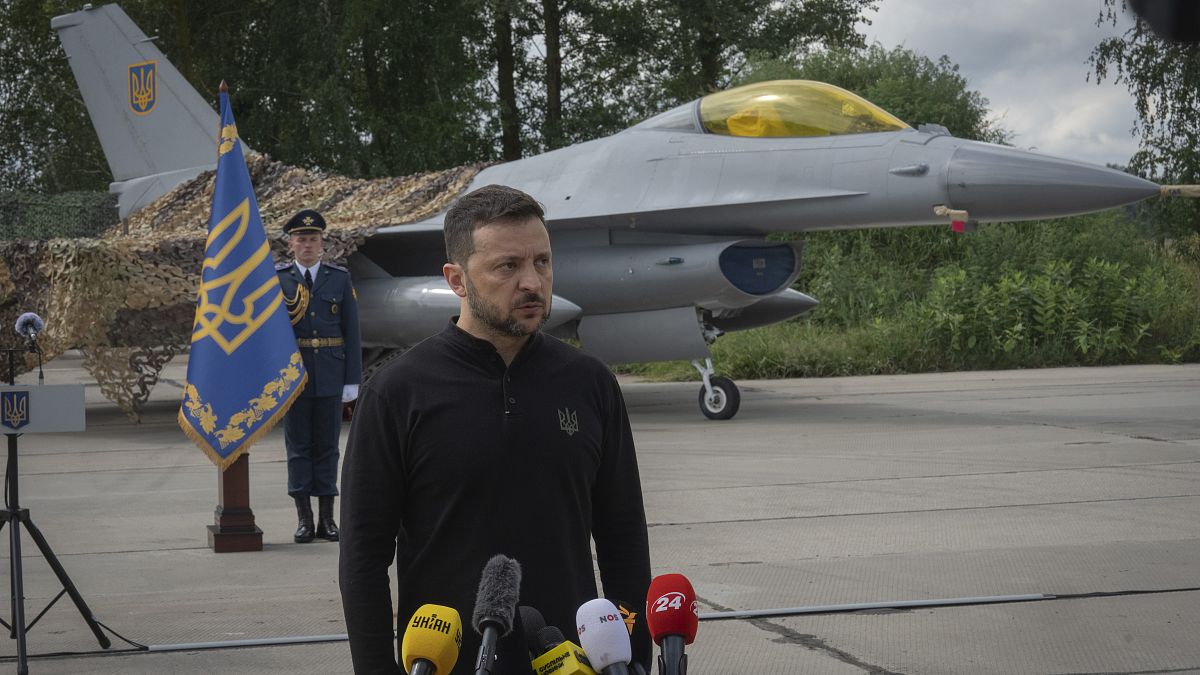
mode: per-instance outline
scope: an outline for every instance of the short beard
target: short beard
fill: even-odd
[[[547,322],[550,315],[549,308],[544,298],[535,294],[527,293],[521,299],[518,305],[530,302],[542,303],[543,309],[541,320],[535,328],[529,329],[511,317],[511,310],[506,313],[496,306],[485,302],[481,299],[470,279],[464,275],[467,291],[468,307],[471,314],[475,319],[497,334],[514,337],[525,337],[542,328]]]

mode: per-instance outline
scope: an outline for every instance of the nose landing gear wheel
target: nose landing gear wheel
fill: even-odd
[[[710,397],[705,387],[701,387],[699,394],[699,403],[701,411],[707,418],[717,420],[726,420],[732,418],[738,411],[740,404],[740,393],[735,383],[730,379],[720,376],[710,378],[712,393]]]

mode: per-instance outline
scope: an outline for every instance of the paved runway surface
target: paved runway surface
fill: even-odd
[[[742,410],[731,422],[706,422],[696,409],[697,384],[624,383],[641,463],[655,574],[678,570],[693,580],[704,613],[1042,594],[1046,599],[1014,603],[929,606],[702,621],[696,643],[688,648],[691,675],[740,672],[761,674],[1200,673],[1200,366],[1188,365],[742,382]],[[205,540],[216,502],[217,470],[174,425],[183,367],[172,363],[141,425],[132,425],[90,385],[87,433],[20,438],[21,498],[99,620],[122,637],[163,651],[140,652],[117,637],[105,656],[68,598],[60,599],[30,631],[29,646],[32,658],[32,673],[338,673],[351,671],[336,581],[336,544],[291,544],[295,510],[285,493],[285,463],[280,430],[266,437],[251,454],[252,507],[265,534],[262,553],[213,554]],[[23,564],[29,621],[60,588],[32,541],[23,538]],[[83,381],[78,361],[64,356],[46,369],[47,383]],[[232,648],[240,639],[331,637],[327,642]],[[1,640],[0,671],[15,671],[15,640]],[[0,545],[7,588],[8,530]],[[180,645],[219,643],[215,649]]]

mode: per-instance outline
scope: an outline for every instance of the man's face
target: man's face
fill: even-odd
[[[323,252],[323,235],[319,233],[297,233],[289,235],[289,250],[298,262],[305,267],[311,267],[320,259]]]
[[[514,337],[527,336],[538,330],[548,319],[551,307],[553,275],[549,237],[545,227],[538,218],[532,217],[523,221],[488,224],[473,231],[475,249],[462,273],[463,288],[473,323],[492,333]]]

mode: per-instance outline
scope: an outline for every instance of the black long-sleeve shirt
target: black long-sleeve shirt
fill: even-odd
[[[340,583],[355,673],[398,673],[392,622],[404,625],[418,607],[428,602],[458,609],[464,624],[462,647],[454,673],[471,673],[480,640],[470,624],[481,572],[489,557],[503,553],[522,564],[520,604],[534,607],[574,642],[577,606],[597,596],[591,549],[592,538],[605,596],[641,606],[650,581],[647,531],[636,458],[624,402],[614,377],[601,362],[554,338],[535,332],[507,368],[491,343],[476,338],[453,325],[416,346],[369,382],[360,396],[345,453],[341,488]],[[529,673],[529,658],[519,637],[502,642],[498,652],[497,673]],[[395,556],[398,561],[398,605],[393,618],[387,569]],[[649,639],[635,632],[634,659],[650,664]]]

